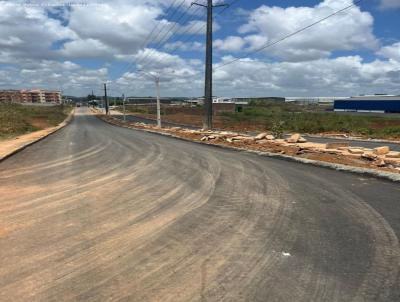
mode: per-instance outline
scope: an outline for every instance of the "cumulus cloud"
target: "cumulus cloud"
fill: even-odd
[[[154,95],[154,83],[125,62],[138,62],[138,67],[161,74],[162,95],[202,95],[204,87],[204,69],[203,55],[176,56],[175,51],[205,51],[203,42],[186,42],[173,39],[167,42],[161,50],[152,49],[155,43],[144,48],[146,38],[157,23],[159,28],[169,29],[175,25],[181,34],[196,27],[204,27],[204,21],[187,21],[177,25],[166,17],[166,10],[174,0],[118,0],[106,2],[87,0],[88,6],[58,7],[49,7],[18,5],[25,1],[0,1],[0,75],[0,87],[5,88],[40,87],[58,89],[62,88],[67,94],[85,95],[109,79],[111,73],[116,79],[110,84],[111,94]],[[243,59],[235,64],[214,70],[215,95],[237,96],[294,95],[344,95],[381,92],[398,93],[400,74],[399,43],[378,48],[379,44],[373,34],[373,19],[370,13],[364,12],[356,7],[272,48],[264,52],[268,61],[252,58]],[[251,51],[309,24],[347,5],[349,0],[326,0],[313,7],[296,7],[282,8],[263,5],[256,9],[243,12],[242,17],[245,23],[232,35],[215,41],[215,48],[220,52],[234,52],[238,56],[243,51]],[[343,50],[357,50],[366,48],[375,52],[380,59],[366,62],[359,56],[332,57],[333,52]],[[86,68],[83,63],[86,58],[94,59],[97,67]],[[158,36],[158,41],[166,41],[167,36]],[[115,72],[117,60],[120,73]],[[233,58],[226,55],[222,62]],[[269,60],[270,55],[281,60]],[[201,16],[193,14],[193,20]],[[184,5],[191,5],[187,0]]]
[[[167,43],[164,45],[164,49],[168,51],[173,51],[171,52],[180,51],[203,51],[205,48],[204,44],[203,44],[199,42],[190,42],[174,41],[176,42]]]
[[[223,40],[219,39],[214,42],[214,46],[218,49],[224,51],[235,52],[241,50],[246,43],[241,37],[235,36],[230,36]]]
[[[74,38],[75,34],[72,30],[62,25],[60,20],[49,18],[45,10],[39,8],[20,5],[12,5],[6,1],[0,1],[0,15],[2,16],[0,20],[0,62],[9,63],[8,60],[15,62],[20,59],[27,58],[45,59],[53,56],[51,49],[54,42],[65,39]]]
[[[394,93],[399,92],[398,84],[399,80],[400,62],[377,60],[370,62],[366,62],[359,56],[349,56],[332,59],[324,58],[308,62],[265,62],[254,59],[243,59],[236,64],[228,65],[220,69],[216,69],[214,77],[216,86],[219,94],[232,95],[231,91],[244,95],[249,94],[248,87],[251,87],[252,95],[275,95],[286,96],[290,95],[319,96],[325,96],[334,95],[338,96],[357,95],[361,93],[370,93],[383,92]],[[231,61],[232,57],[228,56],[223,59],[223,62]]]
[[[395,60],[399,62],[400,62],[400,42],[399,42],[391,45],[382,47],[377,53],[382,56],[389,59]]]
[[[265,53],[284,60],[291,61],[303,61],[329,57],[335,51],[343,50],[370,49],[376,49],[379,44],[373,33],[373,18],[371,14],[367,12],[362,12],[359,7],[355,7],[347,11],[323,22],[304,32],[266,50]],[[326,0],[313,7],[287,7],[289,8],[273,7],[263,5],[249,13],[248,22],[240,27],[238,33],[244,36],[243,40],[246,41],[247,50],[257,49],[260,45],[260,41],[265,42],[273,42],[335,12],[349,5],[349,0]]]
[[[23,60],[18,67],[8,67],[2,70],[0,74],[0,89],[11,88],[19,89],[22,88],[36,88],[61,89],[68,93],[73,91],[82,95],[86,94],[94,87],[101,87],[100,84],[107,80],[108,71],[106,68],[88,69],[70,61],[59,62],[50,60]]]

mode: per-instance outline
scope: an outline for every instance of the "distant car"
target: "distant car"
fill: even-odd
[[[81,105],[82,104],[78,103],[77,102],[76,107],[81,107]]]

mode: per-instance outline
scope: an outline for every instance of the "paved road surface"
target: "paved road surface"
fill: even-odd
[[[316,137],[305,135],[304,136],[308,141],[318,143],[347,142],[350,146],[359,147],[371,148],[371,149],[382,146],[389,146],[391,150],[396,151],[400,151],[400,144],[396,143],[386,143],[370,141],[358,141],[342,139],[337,139],[320,137]],[[134,122],[140,122],[150,124],[156,124],[155,120],[144,118],[130,115],[126,115],[127,120]],[[182,126],[181,124],[175,123],[163,122],[164,125],[172,127],[177,126]],[[193,129],[197,129],[199,128],[193,127],[187,127]],[[122,119],[122,116],[116,116]]]
[[[0,301],[140,301],[296,301],[400,301],[399,249],[400,221],[400,188],[398,184],[336,171],[194,144],[143,132],[111,126],[85,113],[86,108],[80,108],[73,123],[45,140],[0,163]]]

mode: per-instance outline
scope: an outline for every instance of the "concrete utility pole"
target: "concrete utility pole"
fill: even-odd
[[[122,95],[123,103],[123,120],[126,121],[126,116],[125,105],[126,99],[124,94]]]
[[[155,79],[157,94],[157,127],[160,128],[161,128],[161,113],[160,96],[160,79],[157,75]]]
[[[108,84],[104,83],[104,99],[105,105],[106,115],[109,115],[109,105],[107,95],[107,85]]]
[[[203,128],[207,130],[212,129],[213,105],[212,73],[213,53],[213,8],[218,7],[226,7],[230,5],[226,4],[214,5],[212,0],[207,0],[207,6],[202,4],[196,3],[192,3],[192,5],[196,5],[204,7],[207,9],[207,22],[206,45],[206,57],[205,80],[205,90],[204,111]]]
[[[161,113],[160,94],[160,78],[159,76],[155,76],[142,70],[138,70],[138,71],[147,75],[151,77],[155,81],[157,98],[157,127],[160,128],[162,127],[161,118]]]

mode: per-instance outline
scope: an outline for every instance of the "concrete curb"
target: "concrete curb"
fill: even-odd
[[[184,138],[168,133],[164,133],[152,130],[147,129],[137,128],[133,126],[129,126],[117,125],[107,120],[102,119],[100,116],[96,115],[99,119],[111,125],[124,128],[136,130],[164,136],[176,139],[187,142],[210,146],[233,151],[238,151],[261,156],[273,158],[294,162],[316,166],[320,167],[327,168],[339,171],[362,175],[369,176],[394,182],[400,182],[400,174],[395,173],[376,170],[367,168],[355,167],[345,165],[341,164],[337,164],[321,161],[302,158],[298,157],[275,153],[262,151],[250,150],[242,148],[230,146],[206,143],[204,142],[196,141]]]
[[[61,129],[68,125],[73,119],[75,111],[74,107],[66,119],[61,123],[57,126],[56,126],[54,130],[48,133],[43,136],[23,145],[20,147],[12,151],[4,156],[0,158],[0,163],[10,157],[20,152],[30,146],[40,141],[57,132]]]

